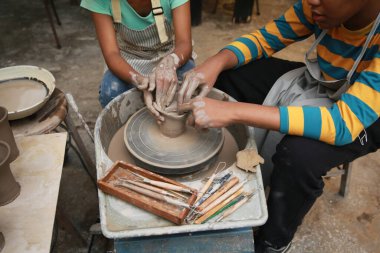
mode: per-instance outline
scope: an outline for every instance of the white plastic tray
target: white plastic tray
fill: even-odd
[[[265,223],[268,215],[260,167],[257,168],[257,173],[247,173],[237,168],[234,165],[229,168],[242,180],[248,177],[248,181],[245,185],[245,191],[255,191],[255,195],[244,205],[233,214],[222,221],[218,223],[207,223],[199,225],[176,225],[155,215],[149,213],[123,201],[98,191],[102,234],[109,238],[125,238],[172,234],[203,231],[217,230],[259,226]],[[144,106],[140,92],[135,90],[131,90],[119,96],[108,105],[101,113],[96,123],[95,130],[95,143],[97,174],[98,178],[102,178],[113,163],[108,157],[102,143],[106,141],[113,136],[112,130],[109,134],[104,133],[104,128],[110,128],[117,129],[126,122],[129,116]],[[248,127],[249,137],[245,148],[255,148],[253,128]],[[190,182],[182,181],[180,182],[197,189],[201,188],[203,184],[201,180]],[[222,93],[214,90],[214,93]]]

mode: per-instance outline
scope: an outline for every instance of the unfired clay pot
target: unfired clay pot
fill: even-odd
[[[17,198],[20,193],[21,188],[19,184],[15,179],[10,169],[10,147],[5,141],[0,141],[0,206],[6,205],[6,204],[10,203]]]
[[[0,141],[5,141],[10,147],[10,162],[12,162],[18,157],[19,153],[12,130],[11,130],[8,119],[8,112],[6,108],[0,106]]]
[[[169,113],[161,111],[160,112],[164,118],[165,119],[163,123],[159,126],[161,133],[168,137],[173,138],[177,137],[184,133],[186,129],[186,124],[187,114],[177,115],[179,114],[173,113]]]
[[[5,243],[5,240],[3,235],[0,231],[0,253],[4,247]]]

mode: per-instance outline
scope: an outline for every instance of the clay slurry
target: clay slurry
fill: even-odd
[[[8,80],[0,83],[0,105],[6,107],[9,112],[13,112],[22,110],[33,106],[41,102],[47,96],[48,92],[46,86],[42,83],[34,80],[24,79],[17,79],[13,80]]]

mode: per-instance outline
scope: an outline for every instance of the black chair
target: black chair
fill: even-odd
[[[328,173],[327,174],[324,178],[328,178],[337,176],[341,176],[341,180],[340,185],[339,194],[343,197],[347,196],[349,192],[349,188],[351,175],[352,169],[352,163],[345,163],[335,168]]]

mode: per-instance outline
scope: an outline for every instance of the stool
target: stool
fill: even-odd
[[[339,193],[342,197],[348,196],[350,181],[352,169],[352,163],[348,162],[347,163],[343,163],[343,164],[336,167],[336,170],[333,170],[326,174],[325,178],[328,178],[337,176],[341,176],[341,179]]]
[[[58,37],[56,31],[53,19],[51,13],[50,8],[50,4],[52,9],[58,25],[61,25],[60,19],[59,18],[55,7],[54,0],[43,0],[45,8],[53,33],[56,43],[57,48],[60,49],[61,47],[61,45]]]

